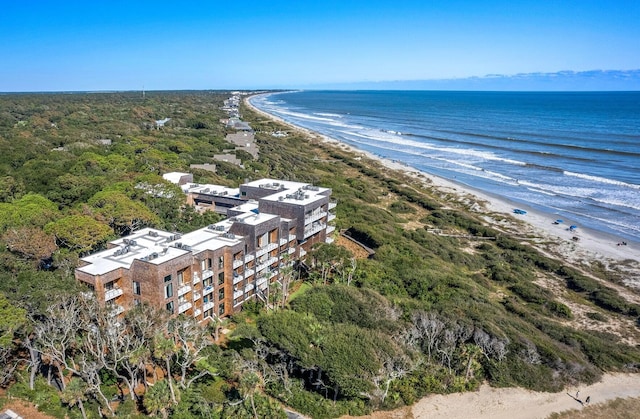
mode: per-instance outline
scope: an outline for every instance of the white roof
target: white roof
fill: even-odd
[[[183,192],[188,193],[192,193],[213,195],[217,195],[234,197],[238,197],[240,193],[239,188],[231,188],[219,185],[207,184],[188,183],[182,186]]]
[[[175,184],[179,184],[182,177],[191,175],[189,173],[175,172],[171,172],[163,174],[163,179]]]
[[[158,265],[177,257],[190,253],[196,254],[206,250],[216,250],[226,246],[235,245],[243,241],[243,237],[227,233],[232,222],[225,220],[215,224],[183,235],[150,228],[140,230],[126,237],[110,242],[114,247],[85,257],[80,260],[89,263],[85,266],[78,268],[78,270],[92,275],[103,275],[119,268],[129,269],[134,260],[144,260],[150,263]]]

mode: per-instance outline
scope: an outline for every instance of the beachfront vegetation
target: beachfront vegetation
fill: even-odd
[[[146,225],[186,232],[216,221],[216,214],[199,214],[184,205],[180,191],[162,180],[161,174],[172,170],[189,171],[189,164],[209,162],[212,155],[227,148],[220,107],[225,92],[150,92],[143,98],[137,94],[0,95],[0,383],[13,396],[30,400],[55,417],[96,417],[101,414],[129,417],[146,414],[178,418],[201,417],[284,417],[282,404],[319,419],[411,404],[427,394],[472,390],[485,380],[496,386],[521,386],[536,390],[557,391],[574,382],[593,382],[605,371],[637,371],[640,366],[640,350],[613,333],[576,328],[573,303],[586,308],[587,317],[597,323],[613,319],[635,322],[640,315],[640,307],[624,299],[597,271],[599,277],[539,253],[529,245],[494,228],[460,202],[446,198],[417,179],[383,169],[378,163],[298,133],[275,139],[269,133],[288,128],[244,110],[244,117],[256,130],[260,158],[244,159],[244,168],[217,162],[217,173],[194,171],[199,181],[231,185],[261,177],[296,179],[332,188],[338,201],[336,226],[376,253],[371,258],[357,258],[351,250],[336,244],[319,246],[308,254],[309,271],[302,275],[290,303],[267,310],[258,304],[249,305],[224,325],[233,331],[221,339],[217,323],[204,330],[183,317],[167,323],[163,313],[146,306],[127,314],[114,333],[106,312],[85,295],[72,276],[79,257],[102,248],[107,241]],[[154,119],[173,118],[164,128],[156,129]],[[545,280],[558,285],[555,289],[543,285]],[[148,194],[150,187],[163,193]]]

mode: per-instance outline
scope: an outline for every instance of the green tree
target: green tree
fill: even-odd
[[[164,419],[169,418],[169,410],[173,404],[172,399],[173,396],[169,385],[166,380],[161,380],[156,382],[153,386],[149,387],[144,397],[143,402],[145,408],[150,414],[155,415],[160,413]]]
[[[86,253],[98,248],[106,242],[113,234],[113,230],[108,226],[86,215],[71,215],[59,219],[45,226],[45,231],[50,234],[54,235],[60,246],[67,248],[80,253]]]
[[[61,395],[61,400],[65,403],[72,407],[77,404],[81,412],[84,419],[88,419],[87,418],[83,402],[87,399],[86,395],[87,389],[86,384],[80,379],[74,376],[70,381],[62,392]]]
[[[87,202],[96,209],[96,213],[108,224],[112,227],[115,233],[121,236],[129,234],[134,231],[144,227],[157,224],[159,221],[158,217],[149,210],[144,204],[131,199],[123,193],[112,191],[100,191]]]

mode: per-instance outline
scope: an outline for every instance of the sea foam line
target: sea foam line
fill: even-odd
[[[596,176],[578,173],[568,171],[564,171],[563,174],[569,176],[575,177],[596,182],[631,188],[640,190],[640,185],[633,184],[607,178]]]

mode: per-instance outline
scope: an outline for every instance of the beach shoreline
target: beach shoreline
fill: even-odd
[[[292,131],[332,145],[355,156],[372,160],[391,170],[401,173],[412,178],[426,188],[433,188],[443,195],[454,196],[458,202],[465,202],[470,211],[483,218],[489,225],[514,237],[518,237],[549,256],[581,267],[587,272],[595,261],[611,269],[626,268],[621,273],[627,279],[622,281],[636,290],[634,292],[623,286],[606,282],[607,286],[612,287],[631,302],[640,303],[640,284],[632,281],[640,276],[640,243],[633,242],[618,246],[620,239],[610,234],[581,227],[572,232],[568,230],[572,220],[566,219],[555,225],[556,217],[525,205],[513,203],[503,197],[481,191],[467,185],[419,170],[399,162],[358,149],[337,140],[295,125],[254,107],[246,97],[244,104],[261,116],[288,126]],[[640,397],[640,374],[612,374],[608,373],[597,383],[569,388],[562,392],[554,393],[535,392],[521,388],[493,388],[484,383],[478,391],[445,395],[431,395],[421,399],[413,405],[391,411],[379,411],[367,416],[375,419],[410,418],[545,418],[555,412],[585,408],[576,399],[568,396],[579,391],[586,398],[589,394],[593,405],[618,398]],[[515,207],[526,210],[526,214],[516,214],[512,211]],[[576,325],[582,324],[576,319]]]
[[[520,203],[516,204],[501,196],[481,191],[470,186],[423,171],[404,164],[357,148],[321,134],[293,124],[257,108],[248,99],[258,96],[267,96],[273,93],[264,93],[245,98],[245,105],[260,115],[288,126],[302,134],[334,145],[342,150],[379,162],[386,168],[400,172],[443,192],[457,195],[461,198],[475,200],[481,207],[480,212],[484,213],[486,221],[496,227],[505,229],[510,233],[527,239],[538,248],[548,254],[585,267],[596,261],[607,267],[622,264],[628,267],[629,274],[622,280],[625,284],[640,291],[640,280],[636,279],[640,271],[640,242],[624,240],[609,233],[593,230],[581,225],[573,231],[569,231],[571,219],[564,219],[561,224],[554,224],[557,217]],[[512,218],[516,223],[500,222],[491,214]],[[513,214],[515,208],[526,210],[527,214]],[[518,231],[518,226],[523,226],[522,231]]]

